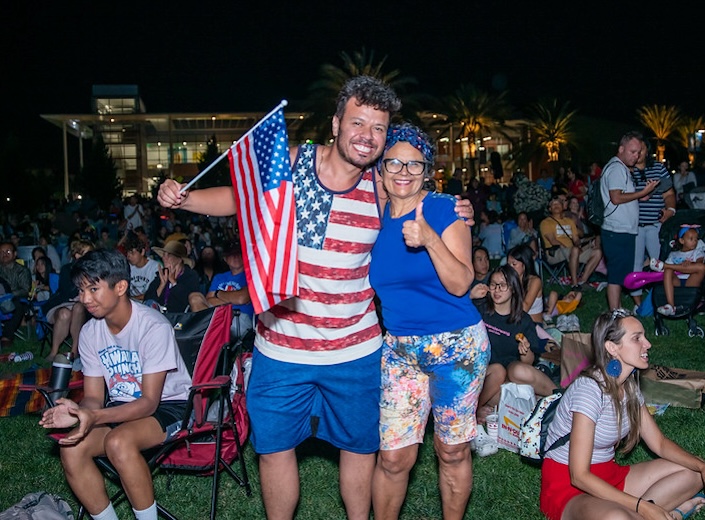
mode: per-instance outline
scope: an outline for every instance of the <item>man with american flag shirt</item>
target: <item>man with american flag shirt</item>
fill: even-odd
[[[253,365],[248,390],[248,406],[252,427],[251,441],[259,459],[262,495],[268,519],[292,519],[299,499],[299,479],[295,448],[311,435],[327,441],[340,449],[340,488],[348,519],[369,519],[371,500],[371,480],[380,439],[378,433],[381,335],[368,277],[370,252],[379,232],[381,200],[377,192],[377,174],[373,166],[383,151],[390,118],[402,106],[395,93],[378,79],[360,75],[349,80],[339,94],[331,129],[335,140],[331,146],[304,145],[290,149],[296,207],[300,296],[283,301],[258,316]],[[236,213],[233,192],[229,186],[180,193],[182,185],[169,179],[159,189],[158,200],[162,206],[222,217]],[[468,204],[463,206],[460,215],[470,217]]]

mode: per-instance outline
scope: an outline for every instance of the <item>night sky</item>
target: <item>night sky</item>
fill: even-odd
[[[39,118],[39,114],[88,112],[92,84],[138,84],[148,112],[266,111],[283,98],[293,101],[303,98],[323,63],[341,64],[340,51],[374,50],[376,58],[387,56],[387,66],[419,80],[418,90],[444,97],[463,83],[473,83],[486,90],[506,89],[515,107],[554,97],[569,102],[583,114],[628,122],[635,121],[635,108],[645,104],[678,105],[690,116],[703,116],[705,10],[700,2],[670,1],[649,8],[642,2],[579,2],[574,4],[551,2],[485,2],[448,0],[439,2],[303,2],[261,1],[245,2],[40,2],[14,2],[5,6],[0,35],[3,51],[3,134],[31,135],[36,157],[55,157],[60,149],[60,131]],[[46,151],[35,139],[47,139]]]

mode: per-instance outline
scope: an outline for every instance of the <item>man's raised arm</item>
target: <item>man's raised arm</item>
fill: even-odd
[[[236,208],[233,190],[230,186],[224,186],[191,191],[186,191],[181,195],[180,191],[184,185],[168,178],[160,187],[157,198],[161,206],[171,209],[180,209],[200,214],[216,216],[230,216],[236,214]]]

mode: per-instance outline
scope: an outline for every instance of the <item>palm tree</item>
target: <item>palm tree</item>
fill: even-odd
[[[303,122],[301,128],[303,132],[314,132],[319,142],[330,138],[330,118],[335,112],[337,95],[348,79],[360,75],[368,75],[379,79],[394,89],[402,101],[402,115],[405,119],[418,122],[416,113],[420,104],[421,95],[409,95],[407,91],[408,87],[416,85],[418,80],[409,76],[403,76],[398,69],[390,70],[385,69],[387,55],[377,62],[375,58],[375,51],[368,52],[363,48],[353,53],[341,52],[340,56],[343,63],[342,67],[331,64],[323,64],[320,68],[320,78],[310,85],[308,89],[309,94],[305,104],[305,110],[311,114]]]
[[[571,110],[568,102],[562,104],[556,99],[535,103],[529,107],[529,135],[527,140],[515,150],[514,158],[517,164],[526,167],[533,159],[541,163],[545,161],[555,164],[568,157],[571,148],[575,148],[574,120],[578,110]]]
[[[447,114],[446,121],[452,125],[460,125],[458,139],[467,139],[470,149],[470,161],[469,168],[471,177],[475,175],[474,163],[475,141],[484,134],[499,133],[506,136],[506,120],[511,116],[511,108],[506,99],[508,93],[504,91],[497,94],[492,94],[484,91],[471,84],[460,85],[453,95],[449,96],[442,104],[441,111]]]
[[[694,164],[695,154],[695,144],[692,140],[697,132],[705,127],[705,122],[704,117],[700,116],[696,118],[684,117],[681,121],[681,123],[676,130],[676,133],[678,137],[679,144],[688,150],[688,155],[690,164]]]
[[[637,114],[641,123],[646,127],[653,132],[656,142],[657,161],[664,161],[666,145],[669,141],[669,137],[674,133],[681,124],[682,118],[680,111],[676,106],[655,105],[649,106],[643,106],[637,110]]]

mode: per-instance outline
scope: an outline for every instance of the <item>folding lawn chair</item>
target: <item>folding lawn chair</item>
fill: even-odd
[[[562,284],[562,279],[569,276],[568,265],[568,260],[561,260],[560,262],[552,264],[548,262],[548,251],[545,247],[543,239],[539,233],[538,243],[539,275],[542,280],[545,284],[549,283]]]
[[[165,471],[171,480],[176,472],[185,471],[212,477],[210,519],[215,518],[219,472],[224,471],[234,479],[240,487],[244,487],[247,497],[252,495],[251,489],[241,448],[249,433],[249,419],[246,409],[243,367],[245,359],[251,356],[251,352],[243,352],[241,342],[230,343],[230,327],[232,319],[232,309],[230,305],[223,305],[197,312],[165,314],[173,325],[181,354],[192,376],[192,382],[187,409],[184,415],[181,430],[158,446],[144,452],[153,475],[159,470]],[[95,462],[105,471],[107,477],[119,486],[120,482],[119,476],[107,457],[98,457]],[[160,515],[169,520],[179,520],[175,516],[157,501],[157,508]],[[114,504],[126,496],[121,488],[110,498]],[[240,475],[231,466],[236,457],[240,460]],[[85,511],[81,506],[77,519],[82,519]],[[231,381],[231,374],[235,374],[235,380]]]

